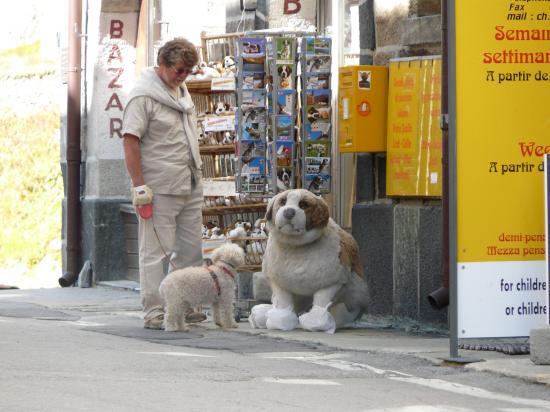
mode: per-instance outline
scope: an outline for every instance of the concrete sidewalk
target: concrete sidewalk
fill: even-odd
[[[115,325],[117,317],[134,317],[136,326],[141,324],[140,301],[136,283],[120,281],[92,288],[67,288],[16,290],[0,290],[0,317],[22,317],[52,320],[80,320],[84,323],[89,319],[100,316],[112,320]],[[410,355],[427,360],[435,364],[442,364],[449,355],[449,339],[441,336],[414,334],[395,329],[364,327],[343,330],[330,334],[297,330],[288,332],[252,329],[247,321],[243,320],[234,331],[244,334],[262,335],[290,342],[300,342],[348,351],[367,351],[373,353],[390,353]],[[532,382],[550,385],[550,366],[543,366],[532,363],[528,355],[507,355],[499,352],[485,351],[461,350],[458,355],[467,358],[479,358],[481,362],[467,364],[463,367],[517,378]],[[206,329],[218,329],[211,321],[205,321],[199,327]]]

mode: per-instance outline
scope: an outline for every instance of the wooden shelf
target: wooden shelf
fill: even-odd
[[[200,154],[203,155],[230,154],[236,153],[235,152],[235,145],[233,144],[222,144],[218,145],[207,145],[199,146]]]
[[[267,203],[251,203],[249,204],[240,204],[229,206],[203,207],[202,211],[203,215],[220,215],[240,213],[253,212],[259,212],[267,210]]]
[[[231,94],[235,94],[235,90],[212,90],[211,87],[212,79],[206,79],[204,80],[187,80],[185,83],[189,92],[195,94],[208,95]]]

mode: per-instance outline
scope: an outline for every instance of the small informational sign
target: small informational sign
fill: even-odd
[[[203,196],[237,196],[235,181],[233,180],[221,180],[203,179]]]
[[[226,77],[223,77],[213,78],[211,82],[211,90],[214,91],[231,91],[236,89],[236,85],[235,76],[230,76]]]
[[[451,121],[451,133],[456,143],[456,255],[458,322],[458,338],[528,336],[531,329],[546,325],[548,317],[548,284],[545,265],[544,156],[549,151],[550,110],[550,40],[549,31],[550,1],[486,1],[462,0],[454,2],[456,29],[456,88],[450,92],[456,97],[456,127]]]
[[[442,195],[442,136],[439,120],[441,105],[441,58],[432,58],[396,59],[390,62],[389,79],[387,138],[387,194],[391,196],[438,197]]]
[[[235,129],[235,115],[226,115],[224,116],[207,116],[204,121],[204,131],[208,132],[231,131]]]

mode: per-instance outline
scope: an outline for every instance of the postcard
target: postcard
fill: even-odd
[[[295,59],[296,38],[284,37],[279,38],[275,38],[274,40],[276,51],[276,62],[284,62],[293,63]]]
[[[242,80],[243,79],[242,85],[242,89],[245,90],[260,89],[264,89],[264,84],[265,72],[243,72]]]
[[[244,90],[240,93],[242,93],[242,98],[241,109],[244,111],[248,111],[252,109],[259,108],[265,108],[266,104],[266,94],[265,90]]]
[[[288,167],[292,165],[293,149],[294,142],[288,141],[278,141],[274,144],[276,144],[276,163],[277,167]]]
[[[323,140],[330,141],[330,128],[331,124],[327,122],[319,122],[317,121],[312,123],[305,123],[304,127],[305,131],[305,136],[306,140]]]
[[[265,159],[256,159],[249,164],[245,165],[241,168],[239,179],[240,185],[240,190],[244,192],[253,193],[261,193],[265,192],[265,185],[266,181],[265,170]]]
[[[322,107],[329,107],[331,102],[331,91],[327,89],[321,89],[317,90],[305,90],[306,100],[306,106],[313,106],[317,108]]]
[[[301,41],[305,42],[305,53],[307,56],[316,55],[331,55],[331,39],[326,37],[306,37]]]
[[[293,64],[277,64],[276,69],[274,81],[274,88],[279,89],[294,89],[295,68]]]
[[[242,47],[241,52],[242,50],[242,57],[265,57],[266,53],[266,42],[265,38],[261,37],[244,37],[240,39],[240,44]]]
[[[275,130],[275,135],[277,140],[292,140],[293,136],[293,121],[292,116],[283,115],[274,116]]]
[[[243,125],[241,136],[241,140],[265,140],[265,123],[248,123]]]
[[[294,111],[294,90],[278,90],[277,93],[277,102],[276,115],[292,115]]]
[[[330,81],[330,73],[309,73],[305,75],[306,81],[306,89],[310,90],[325,89],[329,89]]]
[[[241,116],[243,125],[250,123],[266,123],[266,111],[264,107],[257,107],[253,108],[249,108],[248,110],[242,112]]]
[[[290,189],[294,187],[293,182],[293,169],[289,167],[277,167],[277,189],[282,191]]]
[[[331,142],[323,140],[305,140],[305,157],[326,157],[330,156],[331,152]]]
[[[258,140],[239,140],[239,159],[242,164],[246,164],[250,162],[254,158],[260,157],[265,159],[266,149],[265,142]]]
[[[330,120],[330,115],[331,117],[330,109],[329,107],[319,108],[313,107],[315,106],[309,106],[306,112],[307,119],[309,123],[314,123],[317,121],[322,122],[320,121],[329,122]]]
[[[254,175],[265,176],[266,167],[266,162],[264,158],[257,157],[252,159],[247,163],[242,163],[240,171],[241,176],[246,175],[251,176],[249,175]]]
[[[331,69],[331,56],[306,56],[306,73],[319,72],[323,72],[328,73]]]
[[[305,183],[304,188],[312,192],[317,194],[322,193],[326,193],[330,192],[330,185],[331,179],[330,175],[325,175],[305,174]]]
[[[330,157],[305,157],[305,174],[313,174],[330,175]]]

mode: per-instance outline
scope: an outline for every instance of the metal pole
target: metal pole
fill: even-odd
[[[69,6],[68,55],[68,89],[67,112],[67,148],[66,152],[67,172],[67,195],[66,210],[67,218],[66,241],[66,252],[67,260],[66,271],[58,281],[62,287],[71,286],[78,277],[80,258],[80,188],[81,148],[80,144],[81,132],[81,42],[82,8],[81,0],[70,0]]]
[[[456,104],[457,86],[456,64],[457,60],[456,49],[456,23],[455,10],[456,0],[442,0],[442,28],[445,27],[443,39],[442,60],[442,129],[447,123],[448,127],[448,133],[444,133],[444,144],[447,136],[447,168],[448,194],[447,198],[448,218],[448,258],[450,306],[448,314],[449,318],[450,348],[450,357],[446,361],[458,364],[463,364],[482,361],[478,358],[460,357],[458,353],[458,314],[457,235],[457,125],[457,108]],[[445,106],[448,110],[444,111]]]
[[[333,196],[332,207],[332,215],[338,223],[343,224],[344,220],[344,202],[342,198],[344,183],[343,169],[342,165],[343,161],[343,156],[339,153],[338,130],[339,124],[338,111],[333,109],[331,118],[332,140],[332,157],[333,161],[332,170],[333,176],[331,183]],[[341,34],[343,28],[344,2],[339,0],[332,0],[332,64],[331,70],[332,72],[330,81],[332,90],[338,90],[339,78],[339,67],[344,64],[343,51],[343,40]],[[338,93],[333,91],[332,98],[331,107],[338,108]]]
[[[147,32],[147,66],[151,67],[156,65],[155,59],[154,46],[154,40],[155,18],[155,0],[148,0],[148,14],[147,19],[148,17]]]

